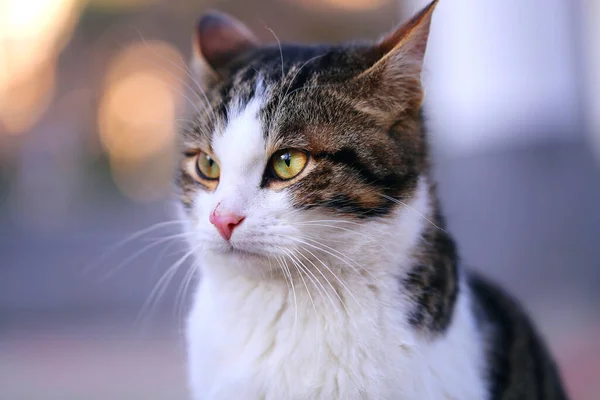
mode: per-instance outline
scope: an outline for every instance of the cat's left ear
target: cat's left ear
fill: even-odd
[[[429,35],[432,15],[438,0],[434,0],[407,22],[405,23],[376,43],[373,49],[377,57],[375,63],[355,79],[362,87],[362,93],[368,93],[370,107],[376,107],[380,111],[397,110],[399,106],[405,111],[419,111],[423,97],[423,91],[421,85],[421,75],[426,48]]]
[[[193,55],[192,66],[197,78],[202,86],[207,86],[222,78],[231,62],[244,53],[259,46],[259,41],[245,25],[233,17],[223,13],[212,11],[200,18],[197,24],[193,38]]]

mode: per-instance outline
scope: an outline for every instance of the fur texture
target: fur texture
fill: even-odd
[[[527,318],[506,295],[460,268],[455,245],[445,226],[430,175],[427,143],[422,113],[421,69],[434,2],[408,22],[375,44],[261,46],[241,23],[219,14],[209,14],[199,22],[195,44],[199,102],[191,126],[182,132],[183,155],[177,181],[191,248],[200,264],[200,280],[189,318],[188,331],[190,383],[194,399],[543,399],[565,399],[555,366]],[[308,158],[305,166],[293,178],[281,179],[273,171],[274,156],[287,149],[299,150]],[[243,217],[228,240],[223,238],[208,219],[218,211]],[[217,179],[209,179],[198,168],[199,157],[208,157],[221,169]]]

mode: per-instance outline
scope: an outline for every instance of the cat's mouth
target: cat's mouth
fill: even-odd
[[[234,245],[229,245],[227,248],[222,250],[223,255],[224,254],[242,258],[255,258],[263,259],[267,258],[264,253],[261,253],[248,250],[233,246]]]

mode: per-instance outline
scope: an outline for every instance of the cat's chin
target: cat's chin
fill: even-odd
[[[206,268],[216,268],[222,272],[228,271],[232,273],[237,274],[262,277],[272,269],[274,265],[278,265],[275,261],[263,253],[255,252],[230,246],[226,248],[211,249],[202,256],[205,262]]]
[[[268,262],[268,257],[262,253],[254,252],[243,249],[237,248],[232,246],[227,249],[219,252],[226,257],[230,257],[242,260],[249,260],[264,261]]]

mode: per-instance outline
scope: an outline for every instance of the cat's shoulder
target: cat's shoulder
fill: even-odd
[[[467,283],[471,296],[474,315],[485,344],[486,351],[487,379],[492,399],[517,398],[521,399],[542,398],[550,400],[567,398],[561,386],[558,369],[551,357],[544,340],[539,334],[520,302],[501,286],[477,273],[469,271]]]

